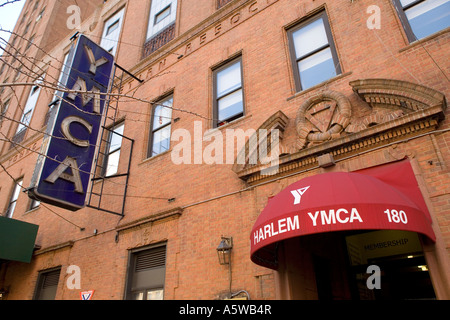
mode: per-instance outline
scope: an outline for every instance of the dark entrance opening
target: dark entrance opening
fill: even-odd
[[[354,231],[322,233],[290,239],[284,241],[284,272],[289,276],[291,299],[348,300],[391,300],[414,299],[436,299],[418,233],[412,232],[388,230],[378,231]],[[379,272],[368,270],[368,266],[374,266]],[[379,284],[379,288],[372,284]]]
[[[436,299],[420,241],[417,233],[402,231],[383,230],[381,231],[374,231],[345,236],[345,242],[347,250],[349,267],[348,268],[351,280],[352,298],[362,300],[391,300],[414,299]],[[371,283],[375,276],[378,276],[379,288],[370,289],[367,283],[368,279]],[[369,266],[376,266],[379,271],[378,275],[372,272],[367,272]]]

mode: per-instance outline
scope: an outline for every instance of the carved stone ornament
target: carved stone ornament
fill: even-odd
[[[282,175],[319,167],[321,161],[331,165],[335,162],[387,145],[432,132],[438,128],[440,123],[444,118],[447,105],[445,95],[429,87],[401,80],[385,79],[362,79],[349,82],[355,94],[362,100],[352,106],[348,98],[339,92],[325,91],[306,100],[299,106],[295,121],[295,140],[284,141],[280,140],[278,145],[280,152],[275,174]],[[233,169],[240,178],[251,184],[267,178],[266,174],[260,170],[265,167],[259,161],[255,164],[249,163],[252,156],[261,146],[251,149],[248,143],[239,151],[247,156],[244,163],[235,162]],[[287,129],[288,117],[280,110],[265,121],[261,128],[267,129],[267,133],[277,128],[282,134]],[[398,150],[391,146],[384,150],[387,159],[400,159],[406,157],[415,157],[409,150]],[[267,143],[267,148],[272,149],[273,145]],[[364,109],[358,109],[365,104]],[[326,155],[330,159],[323,159]]]
[[[340,93],[332,91],[327,91],[310,98],[303,103],[298,110],[296,120],[296,129],[298,134],[297,149],[302,149],[310,143],[319,143],[339,137],[349,124],[352,113],[351,105],[346,96]]]

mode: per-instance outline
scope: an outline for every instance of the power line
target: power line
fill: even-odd
[[[39,204],[41,205],[60,218],[71,224],[76,227],[80,229],[80,231],[82,231],[86,229],[83,227],[81,227],[74,223],[69,220],[46,205],[42,203]],[[27,193],[28,195],[28,189],[20,185],[17,181],[7,170],[1,162],[0,165],[0,166],[4,171],[13,181],[16,185],[23,189],[23,191]],[[34,199],[37,200],[39,199]]]

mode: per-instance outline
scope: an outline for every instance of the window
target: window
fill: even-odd
[[[175,24],[177,9],[177,0],[152,0],[151,4],[146,41],[143,48],[143,59],[160,48],[175,38]]]
[[[16,73],[15,78],[14,76],[14,81],[17,81],[21,75],[22,73],[22,68],[23,66],[22,65],[18,67]]]
[[[340,65],[338,60],[327,17],[325,12],[322,13],[288,30],[288,35],[295,80],[297,91],[305,90],[311,87],[329,79],[341,73]]]
[[[46,8],[45,6],[41,11],[36,19],[36,23],[37,22],[42,19],[43,16]]]
[[[130,256],[130,268],[128,272],[127,286],[126,299],[131,300],[163,300],[164,296],[165,269],[166,259],[166,246],[164,245],[142,250],[132,252]]]
[[[39,207],[40,203],[40,201],[35,199],[30,199],[29,209],[27,210],[32,210],[38,207]]]
[[[28,97],[21,120],[16,132],[16,135],[22,131],[23,131],[29,126],[33,112],[33,111],[35,107],[40,93],[40,89],[41,89],[39,85],[41,84],[43,80],[41,79],[36,82],[36,84],[32,88]]]
[[[3,73],[6,67],[6,63],[3,63],[0,69],[0,75]]]
[[[2,86],[0,89],[0,94],[4,94],[3,93],[5,90],[6,86]],[[3,81],[3,84],[5,84],[9,82],[9,77],[5,77],[7,78]]]
[[[151,131],[149,139],[148,157],[152,157],[159,154],[169,150],[170,146],[171,126],[172,111],[173,101],[173,97],[172,95],[154,104],[153,114],[151,127]]]
[[[112,129],[109,133],[107,148],[107,151],[105,159],[104,174],[106,176],[111,176],[117,173],[118,171],[119,160],[120,156],[120,152],[122,144],[122,140],[124,128],[124,122],[112,128]]]
[[[23,182],[21,178],[20,180],[16,181],[14,187],[13,192],[11,196],[6,215],[7,218],[12,218],[13,216],[16,205],[22,186],[22,184]]]
[[[175,22],[176,16],[177,0],[153,0],[151,4],[149,23],[147,33],[147,39],[149,39],[161,31]]]
[[[395,6],[408,38],[410,42],[412,42],[421,39],[450,26],[450,0],[393,0]]]
[[[69,65],[69,52],[64,55],[63,61],[56,86],[59,88],[63,88],[64,89],[66,85],[69,73],[70,66]],[[47,125],[50,119],[50,116],[54,108],[59,105],[59,104],[63,99],[64,92],[57,90],[55,90],[52,102],[49,104],[49,108],[44,119],[44,126]]]
[[[104,26],[103,33],[100,45],[102,47],[109,52],[114,55],[116,54],[117,48],[119,41],[123,17],[124,10],[122,9],[113,16],[106,21]]]
[[[37,284],[34,295],[34,300],[53,300],[55,299],[60,276],[61,268],[58,268],[50,270],[44,271],[39,272]]]
[[[167,17],[170,15],[171,11],[171,5],[168,6],[155,15],[154,23],[155,25],[160,23],[161,22]]]
[[[10,102],[10,99],[9,99],[2,105],[0,100],[0,128],[2,125],[4,116],[6,115]]]
[[[35,35],[36,34],[33,34],[28,41],[26,45],[25,50],[28,50],[32,45],[34,41]]]
[[[26,26],[23,32],[24,35],[26,35],[28,31],[31,24],[31,22],[29,22]]]
[[[222,66],[214,71],[214,110],[213,114],[214,118],[214,127],[219,126],[243,116],[244,112],[243,91],[242,66],[242,59],[238,58]]]
[[[69,72],[69,67],[68,63],[69,53],[65,53],[63,61],[58,79],[57,86],[58,87],[64,88],[66,84]],[[56,90],[54,94],[53,102],[54,102],[62,100],[63,95],[63,91]],[[52,106],[54,105],[53,103]]]

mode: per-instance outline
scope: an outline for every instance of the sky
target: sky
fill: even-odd
[[[0,28],[6,30],[13,31],[15,25],[22,9],[26,1],[27,0],[22,0],[7,4],[8,0],[0,0],[0,5],[4,5],[0,7]],[[10,33],[2,32],[0,30],[0,37],[5,39],[9,39]],[[0,40],[0,45],[4,47],[4,42]],[[3,51],[0,47],[0,56]]]

